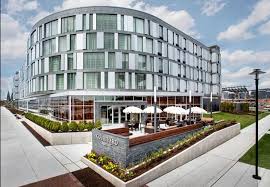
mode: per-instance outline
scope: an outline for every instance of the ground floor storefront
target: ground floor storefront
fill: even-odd
[[[18,103],[19,108],[25,110],[48,115],[57,120],[62,121],[81,121],[100,120],[104,124],[120,124],[131,119],[131,115],[123,112],[124,109],[129,106],[135,106],[143,109],[149,106],[154,105],[154,100],[153,96],[110,96],[88,95],[67,95],[65,96],[58,96],[54,97],[50,96],[43,96],[21,100]],[[185,109],[189,108],[189,106],[193,107],[196,106],[203,107],[207,110],[209,110],[209,104],[203,103],[210,100],[206,100],[201,96],[192,96],[191,104],[189,104],[189,96],[157,96],[157,106],[162,110],[169,106],[179,106]],[[142,114],[141,116],[137,115],[132,115],[132,118],[135,120],[144,119],[154,117],[150,114]],[[157,114],[157,118],[160,120],[165,120],[169,114],[162,112],[164,113]],[[218,104],[218,97],[215,102]],[[218,110],[218,107],[214,108]]]

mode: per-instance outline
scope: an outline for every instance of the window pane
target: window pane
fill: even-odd
[[[146,46],[148,54],[149,53],[153,53],[153,40],[151,39],[147,39],[146,42]]]
[[[67,89],[75,89],[75,81],[76,73],[68,73],[67,76]]]
[[[131,44],[130,39],[130,35],[124,34],[119,34],[119,49],[128,50],[130,50],[130,46]]]
[[[61,23],[62,23],[61,28],[62,33],[70,32],[74,32],[75,30],[75,16],[71,16],[71,17],[62,18]]]
[[[138,55],[138,62],[135,64],[137,65],[136,69],[139,70],[146,70],[146,56],[144,55]]]
[[[142,33],[143,35],[144,31],[144,20],[143,19],[135,18],[134,19],[134,26],[135,32],[140,33]]]
[[[110,52],[109,54],[108,52],[108,68],[114,69],[115,67],[115,53]]]
[[[146,75],[144,74],[136,74],[135,78],[136,78],[135,82],[136,80],[136,88],[139,89],[144,89],[142,90],[146,89]]]
[[[56,90],[60,90],[64,89],[64,74],[57,74],[56,77]]]
[[[73,53],[69,54],[67,54],[67,60],[68,66],[68,70],[70,70],[74,69],[73,66],[74,68],[73,61]]]
[[[142,52],[143,50],[143,37],[138,36],[137,39],[137,50]]]
[[[58,56],[49,57],[49,72],[55,72],[60,70],[61,57],[60,55]]]
[[[104,36],[104,48],[107,49],[114,49],[114,34],[112,33],[105,33]]]
[[[129,69],[129,57],[128,53],[122,53],[122,69]]]
[[[44,59],[41,59],[41,74],[44,73]]]
[[[85,89],[100,88],[100,73],[84,73],[84,87]]]
[[[117,15],[101,14],[97,14],[96,17],[97,23],[96,23],[97,25],[96,26],[97,30],[102,30],[100,31],[109,30],[116,30],[117,28]]]
[[[66,51],[67,50],[66,47],[66,36],[60,36],[59,39],[59,52]]]
[[[124,89],[125,87],[125,73],[115,73],[115,78],[116,88],[120,89]]]
[[[75,50],[76,39],[76,35],[75,34],[71,34],[73,35],[70,35],[70,50],[73,50],[71,51]]]
[[[103,69],[105,68],[105,64],[104,53],[84,53],[84,68],[89,69]]]
[[[96,42],[97,44],[96,37],[96,33],[89,33],[87,34],[86,43],[87,41],[86,45],[87,49],[96,49]]]
[[[51,24],[51,35],[55,35],[58,34],[58,20],[54,20],[56,21],[52,21]]]

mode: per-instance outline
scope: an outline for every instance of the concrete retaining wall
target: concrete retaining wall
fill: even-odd
[[[47,130],[31,121],[25,118],[24,121],[41,136],[46,140],[52,145],[57,145],[76,144],[82,144],[87,143],[92,141],[92,132],[73,132],[57,133],[53,133]]]
[[[114,185],[118,187],[133,187],[142,186],[155,179],[161,176],[194,159],[216,147],[229,140],[240,133],[240,125],[239,123],[229,127],[225,128],[210,135],[183,151],[162,163],[153,168],[145,173],[127,182],[124,182],[87,159],[83,157],[82,160],[85,164],[103,177]]]

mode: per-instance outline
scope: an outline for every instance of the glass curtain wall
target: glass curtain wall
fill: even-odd
[[[119,39],[118,42],[119,42],[118,45],[119,49],[126,50],[130,50],[131,44],[131,36],[128,34],[120,34],[119,32],[118,39]]]
[[[96,48],[97,44],[97,40],[96,33],[87,33],[86,38],[86,48],[91,50],[92,49],[96,49],[97,47]]]
[[[104,49],[114,49],[114,33],[105,33],[104,36]]]
[[[95,89],[100,88],[100,73],[84,73],[84,88],[87,89]]]
[[[136,64],[137,67],[136,68],[137,70],[141,70],[145,71],[146,69],[146,56],[144,55],[138,55],[138,62]]]
[[[53,53],[55,53],[56,49],[56,39],[54,38],[52,39],[48,39],[50,40],[43,41],[43,54],[44,56],[49,55]]]
[[[61,60],[61,56],[59,55],[60,56],[55,56],[49,57],[49,72],[55,72],[60,71],[61,64],[60,66]]]
[[[56,74],[56,90],[63,90],[64,88],[64,74]]]
[[[48,37],[52,36],[57,34],[58,30],[58,20],[56,20],[45,24],[45,38]]]
[[[67,50],[67,41],[66,36],[60,36],[59,39],[59,52],[62,52]]]
[[[100,31],[111,30],[116,30],[117,28],[117,15],[103,14],[97,14],[96,17],[96,29]]]
[[[76,74],[77,73],[68,73],[67,76],[67,89],[75,89]]]
[[[124,89],[125,87],[125,73],[115,73],[115,78],[116,88],[119,89]]]
[[[144,32],[144,20],[139,18],[134,18],[134,30],[135,32],[143,34]]]
[[[66,17],[61,19],[61,32],[63,33],[70,32],[74,32],[75,30],[75,16],[69,16],[71,17]]]
[[[105,56],[103,52],[98,52],[100,53],[86,53],[82,54],[84,55],[84,69],[94,69],[92,70],[100,69],[104,69],[105,67],[105,59],[104,55]]]
[[[73,51],[75,50],[76,40],[76,36],[77,35],[74,34],[70,35],[70,50]]]
[[[113,69],[115,68],[116,64],[115,53],[113,52],[109,52],[108,55],[108,68]]]
[[[135,74],[135,76],[136,88],[140,90],[145,90],[146,88],[146,75],[144,74]]]
[[[129,54],[127,53],[122,53],[122,69],[126,69],[125,70],[129,69]]]
[[[69,70],[73,70],[74,68],[74,64],[73,59],[74,61],[73,57],[73,53],[69,53],[68,55],[67,53],[67,69]]]

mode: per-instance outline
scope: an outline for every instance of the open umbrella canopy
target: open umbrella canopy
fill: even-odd
[[[202,108],[198,107],[192,107],[191,109],[191,113],[198,114],[204,114],[208,112]],[[189,109],[186,110],[189,111]]]
[[[134,106],[130,106],[126,108],[122,111],[125,113],[142,113],[142,110],[139,108]]]
[[[162,111],[172,114],[187,114],[186,110],[180,107],[171,106],[166,108]]]
[[[146,108],[143,110],[143,113],[148,113],[153,114],[154,112],[154,106],[150,106]],[[162,113],[162,110],[160,108],[156,107],[156,113]]]

